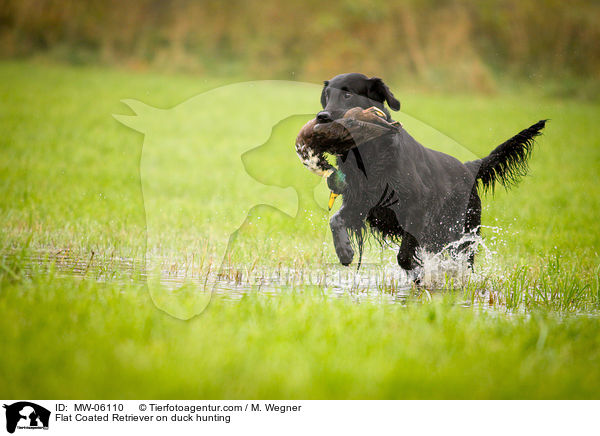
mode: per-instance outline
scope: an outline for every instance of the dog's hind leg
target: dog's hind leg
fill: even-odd
[[[471,193],[469,200],[465,218],[465,226],[464,231],[465,235],[480,235],[481,225],[481,216],[482,210],[481,201],[476,187],[474,187]],[[475,246],[476,242],[467,242],[458,249],[464,252],[468,252],[468,262],[469,266],[473,271],[475,254]]]
[[[335,250],[341,264],[347,266],[353,261],[354,251],[352,248],[346,224],[342,214],[343,206],[339,211],[334,214],[330,220],[330,226],[332,233]]]
[[[403,236],[400,248],[397,256],[397,260],[400,267],[406,271],[411,280],[418,284],[421,278],[421,264],[416,252],[419,246],[418,242],[415,237],[405,231]]]

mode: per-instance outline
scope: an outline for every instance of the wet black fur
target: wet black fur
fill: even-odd
[[[527,174],[528,168],[528,160],[533,149],[535,137],[541,135],[541,130],[545,127],[546,119],[541,121],[522,131],[499,146],[495,149],[486,157],[482,159],[464,163],[468,168],[476,174],[476,178],[484,192],[493,191],[496,182],[500,183],[507,189],[519,182],[521,178]]]
[[[406,270],[413,270],[421,264],[417,256],[417,249],[420,245],[433,252],[439,251],[450,241],[458,241],[461,235],[472,233],[479,234],[481,222],[481,202],[478,190],[484,192],[493,191],[495,183],[499,183],[508,188],[517,183],[527,172],[527,164],[535,139],[546,125],[544,119],[503,143],[484,158],[463,164],[450,156],[428,150],[417,143],[403,128],[396,134],[383,136],[337,156],[338,169],[345,174],[347,186],[342,194],[342,207],[331,219],[330,224],[338,257],[343,265],[350,265],[354,254],[351,244],[351,238],[359,251],[359,268],[364,242],[370,232],[381,242],[388,241],[402,242],[397,257],[399,265]],[[446,218],[443,210],[438,213],[445,222],[443,227],[449,229],[448,235],[440,231],[426,232],[418,239],[399,223],[399,218],[409,209],[436,207],[436,204],[423,204],[415,193],[419,193],[420,186],[407,186],[407,177],[401,173],[410,162],[398,163],[425,150],[437,171],[451,171],[458,174],[462,189],[457,190],[455,198],[445,193],[446,204],[456,205],[460,210],[449,211]],[[399,110],[400,104],[380,78],[368,78],[361,74],[352,73],[340,75],[326,82],[321,97],[321,102],[324,110],[317,115],[318,122],[328,122],[342,117],[347,110],[357,106],[365,108],[376,106],[383,109],[391,122],[391,117],[384,105],[386,101],[392,109]],[[465,217],[456,229],[455,216]],[[475,254],[471,252],[469,260],[472,267]],[[458,250],[466,250],[470,244],[466,243]],[[431,173],[428,177],[443,177]],[[406,150],[416,152],[406,154]]]

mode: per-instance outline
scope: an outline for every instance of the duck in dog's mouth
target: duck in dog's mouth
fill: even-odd
[[[312,172],[321,177],[326,177],[331,193],[329,201],[329,209],[331,209],[336,197],[344,192],[345,186],[345,175],[327,161],[325,154],[340,155],[354,147],[370,141],[384,135],[397,133],[402,126],[399,122],[388,122],[385,113],[377,107],[371,107],[367,109],[357,107],[347,111],[342,118],[326,123],[320,123],[315,119],[310,120],[300,131],[296,140],[296,151],[303,164]]]

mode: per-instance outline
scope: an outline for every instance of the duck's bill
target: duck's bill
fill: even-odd
[[[331,192],[330,195],[328,205],[328,209],[331,210],[334,204],[335,200],[335,199],[340,195],[333,192]]]

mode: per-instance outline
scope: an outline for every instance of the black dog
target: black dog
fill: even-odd
[[[480,234],[481,204],[478,187],[484,191],[493,190],[496,181],[508,188],[526,174],[527,164],[533,145],[534,138],[539,135],[545,124],[545,119],[524,130],[495,149],[485,158],[463,164],[452,156],[423,147],[402,128],[396,133],[382,136],[337,155],[338,169],[345,175],[345,183],[338,193],[343,195],[343,205],[330,221],[334,244],[340,263],[349,265],[355,255],[349,237],[354,237],[362,259],[363,242],[367,228],[380,238],[401,242],[397,258],[399,266],[408,271],[414,271],[421,264],[416,251],[420,247],[435,253],[451,246],[455,253],[469,250],[469,265],[473,267],[474,253],[471,240],[452,247],[466,235]],[[350,109],[355,107],[368,108],[374,106],[384,111],[389,121],[393,120],[384,105],[385,101],[392,110],[400,110],[400,103],[381,79],[368,77],[357,73],[339,75],[326,82],[321,97],[322,111],[317,114],[317,123],[329,123],[341,118]],[[417,281],[419,274],[413,274]]]

